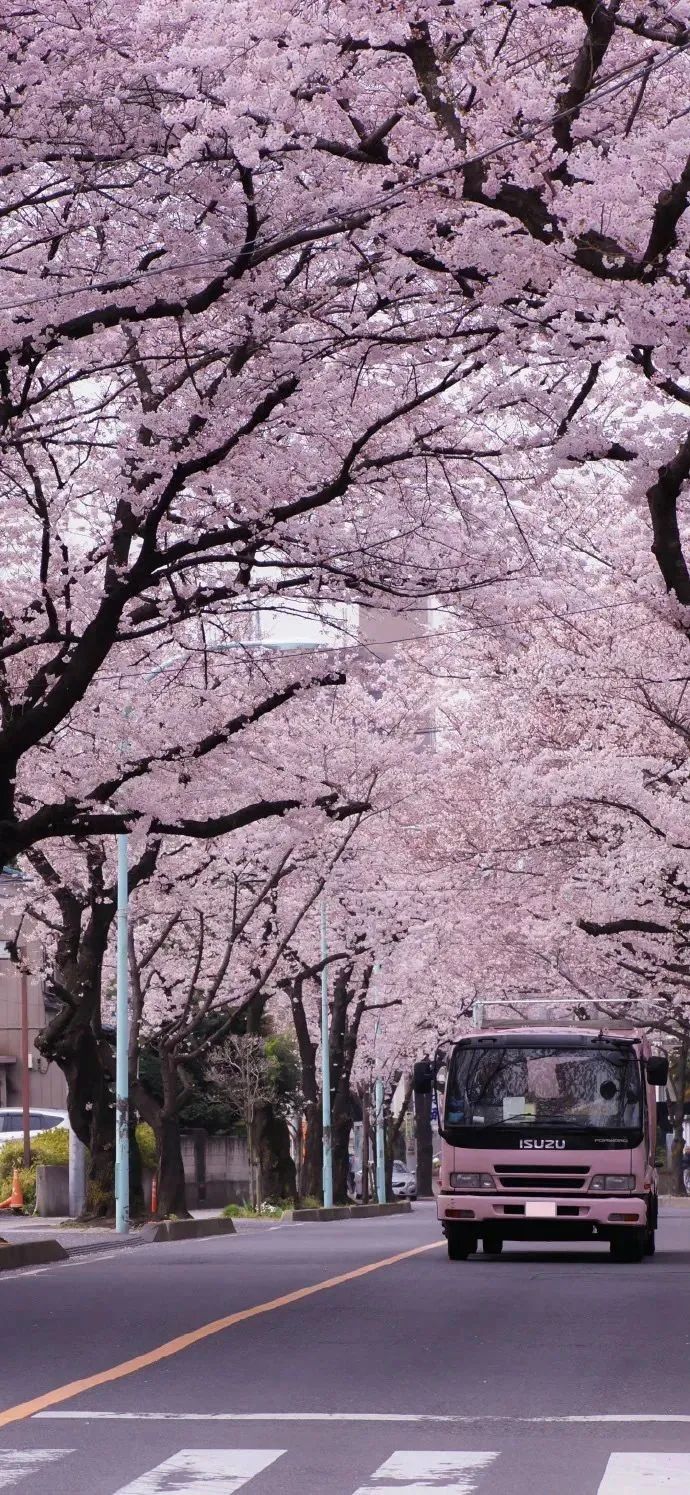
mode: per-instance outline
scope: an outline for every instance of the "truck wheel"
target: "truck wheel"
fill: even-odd
[[[643,1228],[634,1228],[617,1232],[613,1235],[610,1244],[610,1249],[613,1259],[618,1262],[637,1263],[642,1261],[646,1253],[647,1229]]]
[[[655,1231],[650,1225],[645,1232],[645,1256],[653,1256],[655,1253]]]
[[[502,1237],[496,1234],[487,1232],[483,1237],[483,1250],[485,1254],[498,1255],[502,1253],[504,1243]]]
[[[451,1261],[466,1260],[477,1248],[477,1237],[470,1230],[455,1227],[447,1230],[447,1240],[448,1256]]]

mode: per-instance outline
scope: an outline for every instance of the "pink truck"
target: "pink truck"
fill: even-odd
[[[437,1208],[451,1260],[463,1260],[477,1250],[480,1239],[485,1253],[500,1253],[504,1240],[577,1241],[593,1239],[609,1242],[614,1260],[633,1262],[653,1254],[658,1207],[656,1167],[656,1087],[667,1083],[668,1059],[653,1055],[647,1038],[636,1032],[583,1026],[575,1028],[497,1028],[472,1034],[415,1067],[415,1087],[420,1093],[435,1088],[441,1140],[441,1162]]]

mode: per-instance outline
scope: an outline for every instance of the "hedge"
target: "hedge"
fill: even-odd
[[[69,1155],[69,1132],[67,1128],[55,1128],[39,1134],[31,1139],[31,1165],[28,1169],[23,1166],[23,1140],[11,1141],[0,1147],[0,1198],[5,1199],[11,1192],[13,1170],[18,1167],[24,1196],[25,1207],[31,1210],[35,1207],[36,1187],[36,1165],[41,1164],[67,1164]]]
[[[23,1140],[10,1141],[0,1147],[0,1201],[11,1194],[13,1170],[19,1169],[25,1207],[30,1212],[35,1208],[36,1190],[36,1166],[40,1164],[69,1164],[69,1130],[65,1127],[52,1129],[36,1135],[31,1140],[31,1165],[28,1169],[23,1166]],[[143,1166],[153,1169],[157,1168],[157,1153],[155,1136],[151,1127],[142,1123],[136,1127],[136,1138]]]

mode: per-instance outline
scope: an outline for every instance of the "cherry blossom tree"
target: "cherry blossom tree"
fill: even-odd
[[[432,594],[450,622],[447,643],[417,665],[420,681],[444,678],[444,727],[431,785],[424,785],[394,849],[409,862],[385,883],[406,903],[399,922],[372,905],[342,932],[349,1037],[369,965],[406,947],[409,1034],[457,1026],[487,981],[519,995],[559,985],[557,954],[579,920],[635,919],[653,882],[654,919],[664,922],[663,890],[684,888],[685,658],[690,587],[682,511],[690,470],[686,319],[690,139],[682,103],[690,72],[688,6],[589,0],[456,0],[455,5],[290,2],[281,8],[107,0],[99,9],[60,0],[43,17],[11,5],[2,35],[4,83],[0,324],[0,426],[5,550],[0,575],[0,863],[26,856],[60,908],[55,935],[66,990],[82,993],[60,1035],[93,1056],[113,873],[101,837],[138,830],[137,858],[159,857],[162,837],[194,841],[317,815],[335,831],[372,802],[367,780],[322,765],[323,703],[344,687],[355,653],[263,653],[249,648],[255,611],[308,612],[319,622],[356,600],[404,610]],[[84,841],[86,871],[58,866],[68,839]],[[292,971],[317,977],[312,931]],[[423,875],[430,916],[420,920],[413,877]],[[412,802],[408,765],[398,798]],[[631,658],[644,634],[643,665]]]
[[[147,773],[126,786],[130,804],[145,818],[148,794],[157,793],[174,815],[176,803],[201,807],[214,826],[223,824],[226,805],[243,781],[256,785],[257,774],[267,802],[274,792],[283,799],[283,812],[270,830],[259,820],[225,840],[150,836],[134,840],[130,877],[135,938],[132,951],[133,988],[132,1069],[144,1023],[146,1040],[158,1048],[163,1076],[163,1109],[142,1096],[142,1107],[161,1137],[161,1201],[182,1187],[178,1131],[184,1085],[179,1084],[179,1068],[196,1049],[206,1052],[246,1010],[266,1001],[265,989],[282,947],[272,936],[269,905],[278,882],[313,861],[315,869],[305,881],[283,938],[290,938],[304,910],[315,898],[332,859],[340,854],[367,807],[377,774],[378,740],[371,734],[371,712],[384,716],[366,685],[355,682],[345,687],[329,674],[329,689],[287,691],[279,736],[270,721],[246,711],[233,736],[220,741],[213,774],[208,771],[204,753],[192,758],[189,772],[179,773],[179,755],[157,754],[156,733],[165,731],[171,667],[152,680],[141,713],[127,717],[126,730],[148,740]],[[85,842],[57,841],[26,853],[30,878],[17,884],[17,948],[24,918],[39,923],[44,935],[44,980],[56,1009],[39,1041],[44,1055],[60,1064],[68,1081],[71,1124],[91,1151],[91,1195],[107,1210],[112,1174],[112,1045],[103,1030],[109,1019],[106,998],[114,977],[112,939],[117,898],[113,839],[88,838]],[[107,773],[111,731],[117,731],[117,713],[109,713],[104,702],[103,715],[88,734],[65,733],[59,762],[66,782],[83,771],[83,763]],[[175,666],[175,689],[183,694],[195,719],[183,729],[199,733],[208,697],[183,659]],[[250,691],[262,665],[241,663],[236,693]],[[305,741],[320,737],[321,758],[305,758]],[[47,772],[34,793],[50,792]],[[210,673],[205,684],[211,696],[217,683]]]
[[[85,778],[72,795],[35,808],[25,804],[40,757],[81,710],[105,666],[119,675],[159,637],[203,616],[233,637],[256,602],[461,594],[508,575],[533,576],[534,546],[514,501],[538,493],[542,507],[553,471],[580,469],[595,486],[624,473],[623,517],[646,502],[663,581],[684,602],[690,594],[677,511],[689,470],[684,316],[688,137],[679,98],[688,73],[686,12],[611,0],[602,5],[486,0],[479,24],[475,5],[290,5],[280,13],[175,2],[161,12],[140,0],[100,7],[58,4],[43,18],[11,6],[3,34],[6,97],[0,358],[4,441],[1,798],[3,860],[44,838],[131,827],[133,811],[113,812],[101,784]],[[205,835],[209,820],[193,816],[176,830]],[[224,823],[268,813],[244,803]],[[164,807],[153,805],[155,828],[170,828]],[[116,785],[139,767],[131,762],[117,768]]]

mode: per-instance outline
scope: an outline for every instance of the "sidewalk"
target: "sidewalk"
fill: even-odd
[[[19,1241],[56,1239],[69,1255],[78,1255],[114,1250],[131,1249],[148,1244],[147,1222],[132,1224],[128,1235],[119,1235],[112,1224],[84,1226],[67,1222],[64,1217],[6,1216],[0,1216],[0,1238],[13,1244]],[[191,1210],[193,1219],[202,1220],[216,1218],[222,1213],[218,1210]]]

